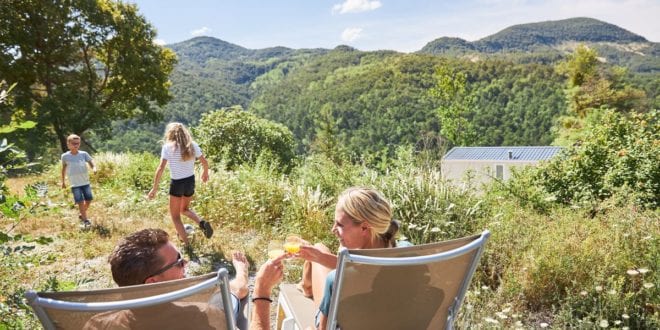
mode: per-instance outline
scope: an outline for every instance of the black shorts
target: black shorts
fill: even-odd
[[[194,175],[189,177],[175,180],[173,178],[171,181],[169,193],[171,196],[180,197],[184,196],[189,197],[193,195],[195,191],[195,179]]]

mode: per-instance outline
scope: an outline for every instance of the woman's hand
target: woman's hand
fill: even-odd
[[[296,255],[296,257],[299,257],[305,260],[313,262],[318,262],[319,258],[322,253],[318,248],[306,242],[303,242],[307,244],[303,244],[300,246],[300,250]]]

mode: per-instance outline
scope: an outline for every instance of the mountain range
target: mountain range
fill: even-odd
[[[581,43],[596,49],[603,62],[626,67],[628,71],[646,81],[652,98],[656,98],[660,69],[660,45],[612,24],[589,18],[572,18],[564,20],[515,25],[476,41],[470,42],[459,38],[443,37],[433,40],[416,52],[409,54],[387,51],[364,52],[342,44],[332,49],[293,49],[285,47],[250,49],[211,37],[198,37],[166,46],[176,53],[179,61],[171,76],[173,100],[163,108],[163,122],[156,124],[141,124],[135,121],[114,123],[113,137],[106,142],[96,143],[102,149],[117,151],[134,150],[155,151],[152,143],[143,146],[141,141],[158,140],[164,124],[169,121],[179,121],[193,125],[197,123],[202,114],[219,108],[240,105],[247,110],[255,111],[263,117],[289,125],[301,142],[314,136],[312,127],[305,127],[306,133],[302,134],[300,125],[309,126],[314,114],[297,114],[298,119],[304,117],[307,124],[292,122],[280,113],[290,108],[301,108],[296,111],[313,112],[319,109],[296,103],[292,100],[319,84],[328,83],[328,79],[344,79],[347,72],[352,79],[360,79],[353,88],[367,94],[380,78],[374,73],[370,78],[360,71],[351,72],[360,68],[364,71],[387,65],[395,67],[405,60],[417,63],[418,68],[406,68],[425,76],[433,74],[433,66],[425,63],[438,63],[450,59],[484,64],[504,62],[513,67],[517,65],[544,65],[550,67],[562,59]],[[518,132],[522,135],[537,137],[528,140],[496,138],[494,143],[541,144],[549,142],[551,119],[545,118],[541,133]],[[423,99],[431,81],[417,81],[416,93]],[[327,95],[308,96],[306,100],[326,99],[326,103],[341,104]],[[376,99],[370,107],[374,109],[402,106],[381,103]],[[512,106],[500,94],[489,95],[498,100],[502,107]],[[301,88],[291,90],[278,101],[277,94],[299,83]],[[556,105],[550,116],[562,114],[565,105]],[[136,127],[143,131],[137,139],[134,135]],[[429,123],[425,129],[434,128],[437,123]],[[528,92],[534,95],[543,95],[537,90]],[[430,115],[426,114],[407,114],[412,117]],[[346,134],[347,141],[351,139],[351,132]],[[316,93],[332,93],[326,89]],[[355,125],[347,125],[346,129],[354,129]],[[387,69],[377,74],[387,75]],[[401,93],[395,88],[390,93]],[[348,101],[344,107],[352,107]],[[422,107],[434,106],[429,103]]]

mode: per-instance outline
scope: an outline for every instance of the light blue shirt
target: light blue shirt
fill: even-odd
[[[87,162],[93,161],[91,157],[87,152],[83,151],[78,151],[78,153],[74,155],[67,151],[66,153],[62,154],[61,159],[63,164],[66,164],[66,173],[69,179],[71,187],[77,187],[86,185],[90,184],[88,171],[87,166]]]

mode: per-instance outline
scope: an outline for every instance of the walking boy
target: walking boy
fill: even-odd
[[[88,162],[95,173],[97,171],[90,155],[86,151],[79,150],[81,138],[78,135],[72,134],[67,137],[67,146],[69,151],[62,154],[61,158],[62,162],[62,169],[61,176],[62,188],[66,188],[65,177],[68,175],[75,203],[78,205],[80,214],[79,218],[84,226],[87,227],[91,225],[91,221],[87,218],[87,210],[93,198],[89,178],[87,167]]]

